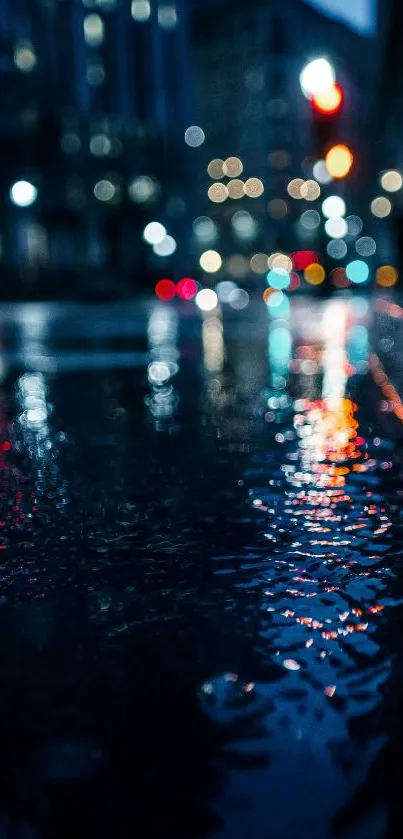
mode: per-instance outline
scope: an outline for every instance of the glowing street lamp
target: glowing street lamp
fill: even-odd
[[[301,72],[299,78],[301,89],[306,98],[311,98],[316,95],[324,93],[334,86],[335,80],[335,72],[333,67],[325,58],[319,58],[308,63]]]

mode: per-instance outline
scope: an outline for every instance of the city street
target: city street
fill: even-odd
[[[403,741],[400,637],[402,617],[401,531],[403,398],[403,311],[398,300],[354,292],[322,300],[309,295],[290,299],[290,309],[277,314],[259,299],[239,312],[224,304],[203,312],[192,303],[164,303],[152,298],[110,305],[14,304],[0,307],[1,439],[1,630],[0,837],[74,836],[159,837],[162,819],[165,838],[272,839],[345,837],[372,839],[401,835],[399,764]]]

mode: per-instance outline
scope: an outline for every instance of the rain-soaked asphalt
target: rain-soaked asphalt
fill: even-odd
[[[246,311],[196,314],[193,307],[150,302],[110,307],[23,306],[0,309],[1,368],[0,817],[0,839],[95,837],[255,839],[327,839],[331,836],[364,839],[402,836],[400,755],[403,747],[402,564],[402,478],[403,310],[390,302],[357,296],[326,301],[296,300],[287,319],[268,318],[264,304],[252,304]]]

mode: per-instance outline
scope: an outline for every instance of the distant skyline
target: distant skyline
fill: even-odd
[[[376,0],[304,0],[310,5],[327,15],[342,21],[363,35],[374,35],[376,32]]]

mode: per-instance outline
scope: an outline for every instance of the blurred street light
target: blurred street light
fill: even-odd
[[[24,180],[20,180],[13,184],[10,191],[10,196],[11,200],[16,206],[23,207],[29,207],[34,203],[37,197],[37,190],[35,186],[29,182]]]
[[[335,71],[331,64],[324,58],[319,58],[308,63],[301,72],[299,78],[302,92],[308,99],[316,95],[324,93],[334,86],[335,78]]]

